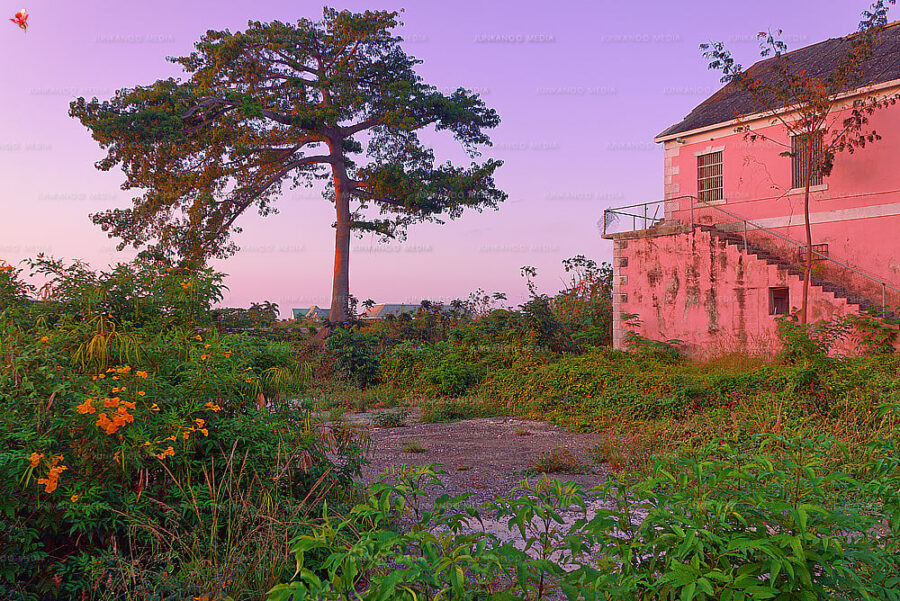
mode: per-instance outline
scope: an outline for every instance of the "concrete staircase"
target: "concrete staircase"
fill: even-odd
[[[799,267],[797,263],[788,260],[774,252],[749,241],[745,244],[743,236],[739,234],[725,231],[713,225],[698,224],[696,227],[728,245],[735,246],[746,253],[764,261],[770,265],[774,265],[788,274],[802,279],[805,271]],[[826,280],[813,274],[810,279],[810,286],[819,287],[822,291],[832,293],[836,298],[845,300],[847,304],[856,305],[861,312],[874,311],[881,312],[881,303],[876,303],[850,287],[846,285]],[[889,310],[885,316],[888,321],[896,321],[899,317]]]

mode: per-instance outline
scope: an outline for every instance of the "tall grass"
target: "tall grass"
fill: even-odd
[[[107,568],[107,599],[167,599],[169,594],[191,595],[195,599],[233,599],[237,601],[256,601],[265,599],[268,590],[292,574],[295,566],[290,551],[290,539],[309,529],[312,516],[329,492],[327,473],[322,475],[301,501],[289,503],[274,497],[270,487],[261,482],[259,475],[248,470],[246,458],[235,457],[233,448],[231,453],[223,453],[224,462],[217,471],[215,461],[204,468],[198,483],[168,473],[172,486],[178,489],[182,503],[178,505],[158,503],[159,515],[127,514],[132,536],[149,541],[150,545],[128,545],[128,547],[150,549],[143,556],[126,558],[119,556]]]

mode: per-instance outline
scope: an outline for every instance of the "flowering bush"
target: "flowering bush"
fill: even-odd
[[[28,300],[31,290],[21,280],[21,270],[4,267],[0,273],[0,545],[0,599],[92,599],[112,594],[117,585],[108,566],[110,554],[137,558],[149,552],[154,532],[164,530],[176,522],[192,524],[188,530],[223,527],[213,517],[222,509],[209,502],[198,504],[198,486],[236,457],[266,497],[278,507],[301,504],[323,482],[346,483],[360,463],[350,444],[338,445],[326,438],[310,418],[310,409],[287,403],[303,388],[303,369],[285,344],[253,340],[249,335],[220,335],[209,327],[209,307],[221,294],[221,275],[207,270],[191,272],[148,264],[121,265],[108,272],[95,273],[78,264],[69,266],[42,259],[31,264],[47,280],[43,300]],[[329,447],[353,458],[336,466],[327,458]],[[202,588],[176,588],[179,599]],[[134,531],[135,521],[153,524],[148,530]]]

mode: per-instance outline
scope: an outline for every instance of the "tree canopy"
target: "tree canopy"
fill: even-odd
[[[71,103],[69,114],[83,123],[107,154],[96,166],[105,171],[118,167],[126,174],[123,189],[141,190],[130,208],[108,210],[91,215],[93,221],[124,246],[144,247],[145,253],[186,264],[201,264],[210,258],[224,258],[238,250],[231,236],[240,231],[236,220],[250,208],[265,216],[276,212],[276,201],[286,188],[312,184],[321,179],[336,211],[335,272],[330,321],[346,321],[349,295],[349,251],[351,230],[402,239],[409,224],[459,217],[465,209],[496,208],[507,196],[494,185],[494,173],[503,162],[490,159],[478,162],[479,149],[492,143],[485,131],[499,125],[499,117],[478,95],[460,87],[448,95],[422,80],[415,70],[420,61],[403,51],[397,12],[385,11],[350,12],[326,8],[320,21],[249,23],[246,32],[207,31],[189,56],[169,58],[189,74],[185,80],[171,78],[117,91],[113,98],[105,100],[79,98]],[[427,128],[450,132],[472,159],[466,166],[437,162],[434,151],[420,140],[419,132]]]

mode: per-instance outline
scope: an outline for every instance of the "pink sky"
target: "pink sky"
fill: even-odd
[[[484,154],[505,160],[496,181],[510,196],[497,212],[473,213],[445,225],[414,225],[407,242],[382,245],[369,238],[354,239],[351,260],[351,293],[380,302],[417,302],[422,299],[449,300],[479,289],[508,292],[512,301],[522,301],[526,290],[518,272],[522,265],[537,265],[541,290],[558,291],[563,275],[560,260],[578,254],[609,261],[611,244],[601,239],[596,225],[605,208],[659,199],[662,195],[662,150],[651,142],[653,136],[682,117],[718,87],[718,74],[708,71],[697,46],[708,40],[725,40],[745,66],[756,60],[756,31],[780,27],[792,49],[854,30],[866,1],[764,0],[751,2],[653,1],[641,4],[600,0],[541,2],[530,0],[380,1],[333,1],[332,6],[357,10],[405,8],[403,33],[408,52],[424,60],[419,72],[432,84],[449,90],[460,86],[479,91],[504,121],[493,133],[495,146]],[[248,20],[320,18],[322,3],[261,0],[251,2],[171,1],[138,2],[37,0],[25,5],[32,17],[27,35],[8,22],[23,0],[3,3],[0,51],[0,174],[3,184],[0,224],[0,258],[12,262],[43,252],[58,257],[83,259],[98,267],[131,257],[88,220],[87,213],[130,203],[130,194],[120,190],[121,172],[99,173],[92,164],[103,155],[85,128],[67,116],[68,102],[76,96],[108,98],[118,88],[144,84],[180,73],[164,57],[186,54],[206,29],[243,29]],[[246,306],[252,301],[272,300],[287,314],[292,306],[329,305],[333,250],[333,209],[316,188],[287,192],[279,202],[280,214],[263,219],[253,214],[243,217],[242,252],[214,266],[229,274],[227,305]],[[450,138],[436,137],[439,158],[464,159]]]

